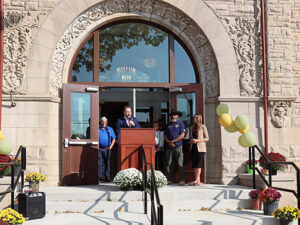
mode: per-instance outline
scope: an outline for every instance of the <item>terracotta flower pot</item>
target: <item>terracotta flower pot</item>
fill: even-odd
[[[262,208],[262,201],[259,199],[251,199],[252,209],[255,210],[261,210]]]

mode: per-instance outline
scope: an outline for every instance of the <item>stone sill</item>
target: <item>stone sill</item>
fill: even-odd
[[[295,183],[296,181],[296,177],[294,174],[290,174],[280,173],[272,177],[272,186],[276,186],[280,185],[281,186],[286,184],[288,189],[291,183]],[[252,187],[253,184],[252,183],[253,176],[252,174],[244,173],[239,173],[238,176],[239,184],[244,186],[251,187]],[[266,186],[263,181],[258,174],[255,174],[256,184],[257,188],[262,188],[262,189],[266,188]],[[269,180],[269,175],[264,175],[265,178],[268,182]]]

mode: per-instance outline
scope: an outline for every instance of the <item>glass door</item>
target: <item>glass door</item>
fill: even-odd
[[[189,150],[190,145],[189,142],[189,137],[190,133],[189,132],[193,117],[196,114],[201,114],[203,117],[204,109],[203,88],[202,83],[197,83],[199,84],[194,84],[186,85],[174,88],[175,92],[171,92],[170,97],[170,110],[174,108],[182,112],[182,116],[179,119],[185,124],[187,132],[184,138],[183,153],[184,151],[184,162],[186,177],[186,182],[194,181],[194,175],[192,167],[191,156]],[[202,167],[201,180],[205,184],[205,167],[206,161],[205,159]]]
[[[95,86],[67,84],[63,84],[63,89],[62,130],[62,185],[98,184],[98,155],[99,103],[99,88]]]

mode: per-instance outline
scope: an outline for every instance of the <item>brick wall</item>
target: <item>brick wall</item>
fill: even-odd
[[[5,11],[6,10],[17,10],[36,11],[50,11],[62,0],[4,0]]]

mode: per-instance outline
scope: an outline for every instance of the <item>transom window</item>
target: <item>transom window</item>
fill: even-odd
[[[138,82],[139,86],[152,87],[154,82],[159,86],[166,86],[171,83],[194,83],[198,82],[193,63],[183,45],[169,32],[152,25],[139,22],[125,22],[106,27],[98,30],[92,34],[82,43],[73,60],[69,78],[69,82],[82,83],[95,83],[104,86],[131,86],[136,86]]]

